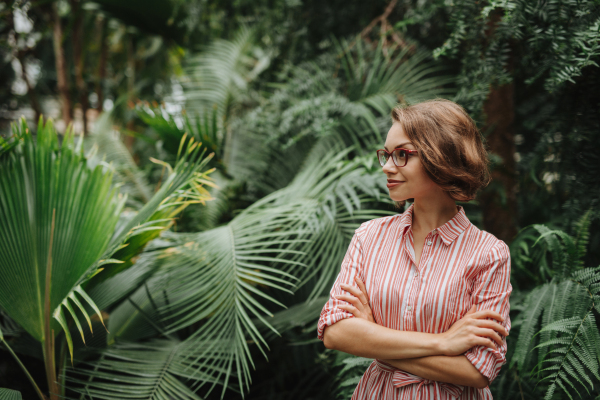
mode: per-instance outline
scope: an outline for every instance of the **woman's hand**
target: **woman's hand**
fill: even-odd
[[[476,311],[476,305],[473,305],[464,317],[454,323],[448,331],[440,334],[440,346],[444,355],[451,356],[460,355],[475,346],[482,345],[492,349],[497,350],[497,344],[502,345],[503,341],[500,335],[508,336],[508,331],[502,325],[495,321],[488,320],[485,318],[492,318],[501,322],[504,320],[500,314],[490,310],[484,310]]]
[[[365,285],[359,277],[355,275],[355,281],[360,288],[343,284],[341,286],[342,289],[352,294],[354,296],[348,295],[341,295],[335,296],[337,299],[346,301],[353,305],[348,305],[342,304],[337,307],[351,313],[356,317],[365,319],[371,322],[375,323],[370,306],[369,300]]]

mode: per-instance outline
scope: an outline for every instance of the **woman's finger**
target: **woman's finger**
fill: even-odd
[[[353,296],[345,295],[337,295],[336,298],[337,299],[345,301],[352,304],[353,305],[358,308],[362,307],[362,304],[359,299]]]
[[[370,300],[365,286],[363,282],[357,274],[355,277],[355,280],[360,289],[363,293],[365,296],[367,302],[370,302]]]
[[[368,302],[368,301],[365,296],[359,288],[353,286],[345,285],[341,285],[341,288],[346,291],[350,292],[352,294],[356,297],[360,299],[361,303],[362,303],[367,306]]]
[[[359,317],[360,315],[360,311],[355,307],[351,305],[339,305],[338,308],[346,311],[351,313],[352,314],[356,317]]]
[[[500,334],[504,336],[508,336],[509,334],[508,330],[505,327],[498,323],[494,321],[490,320],[486,320],[474,319],[474,324],[477,326],[486,328],[493,329]]]
[[[468,315],[476,312],[476,306],[474,303],[471,308],[469,310],[465,315]]]
[[[479,336],[487,337],[493,339],[498,345],[502,345],[503,343],[502,339],[498,334],[497,332],[491,329],[483,328],[476,328],[474,331],[475,334]]]
[[[491,310],[481,310],[472,314],[471,317],[480,319],[491,318],[495,319],[501,322],[505,321],[501,314],[498,313]]]
[[[492,340],[484,337],[478,337],[476,340],[476,344],[484,346],[494,350],[497,350],[497,347]]]

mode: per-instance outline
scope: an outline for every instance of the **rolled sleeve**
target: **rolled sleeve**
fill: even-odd
[[[501,323],[509,332],[511,327],[509,298],[512,288],[510,281],[510,255],[509,248],[502,240],[492,249],[488,262],[476,276],[473,291],[471,296],[473,304],[477,305],[477,310],[491,310],[500,313],[505,320]],[[497,377],[501,368],[506,362],[507,342],[504,336],[502,344],[495,350],[482,346],[476,346],[464,353],[467,358],[482,374],[488,378],[490,383]]]
[[[324,340],[324,329],[343,319],[355,317],[350,313],[337,307],[342,304],[349,304],[348,302],[336,299],[335,296],[349,293],[341,289],[340,285],[344,284],[351,285],[355,285],[354,279],[357,274],[364,281],[362,273],[362,264],[363,256],[359,234],[363,225],[355,231],[355,232],[342,263],[340,272],[337,277],[330,292],[330,298],[322,309],[318,323],[318,339]]]

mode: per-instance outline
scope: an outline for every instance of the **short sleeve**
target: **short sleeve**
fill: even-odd
[[[500,313],[504,319],[501,324],[510,332],[511,322],[509,316],[510,307],[509,298],[512,288],[510,281],[510,255],[509,248],[502,240],[492,248],[487,264],[475,276],[474,289],[471,295],[472,302],[477,305],[477,310],[491,310]],[[507,343],[504,337],[503,342],[496,350],[482,346],[476,346],[468,350],[465,354],[467,358],[482,374],[488,378],[490,383],[497,377],[501,368],[506,362]]]
[[[349,304],[345,301],[338,300],[333,296],[347,294],[340,286],[342,284],[355,285],[354,277],[358,274],[364,280],[362,273],[363,257],[361,243],[359,237],[359,233],[364,225],[361,225],[355,232],[342,263],[340,271],[336,279],[330,292],[330,298],[322,309],[318,323],[318,339],[324,340],[324,329],[343,319],[355,317],[350,313],[337,307],[342,304]]]

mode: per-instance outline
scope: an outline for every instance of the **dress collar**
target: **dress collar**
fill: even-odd
[[[458,211],[452,219],[436,229],[445,245],[450,245],[462,232],[466,230],[471,223],[465,214],[464,207],[457,205]],[[407,229],[412,226],[412,222],[414,206],[414,202],[401,216],[400,221],[401,230],[402,234],[405,234]]]

